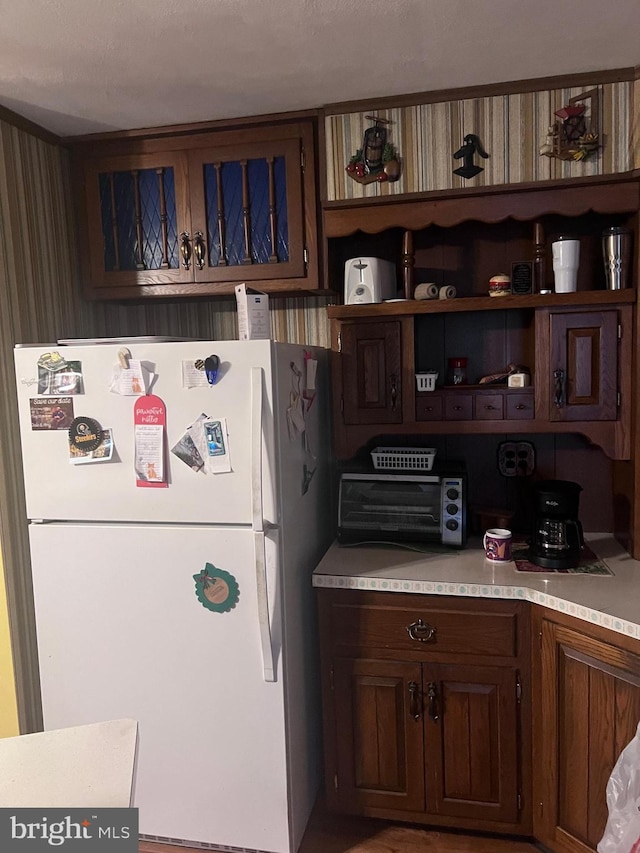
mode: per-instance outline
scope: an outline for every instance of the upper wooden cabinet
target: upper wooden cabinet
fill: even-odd
[[[74,175],[76,183],[85,290],[89,298],[110,299],[230,294],[239,281],[264,291],[286,293],[317,290],[319,285],[314,146],[314,126],[309,120],[231,130],[78,143],[74,149]]]
[[[486,297],[335,307],[330,308],[334,370],[334,447],[337,458],[350,459],[370,440],[392,432],[406,435],[579,432],[600,446],[613,459],[631,458],[631,370],[635,289],[596,292],[502,297],[497,300]],[[498,385],[475,384],[481,376],[512,362],[530,366],[533,385],[522,389]],[[469,356],[469,385],[447,387],[446,360],[456,355]],[[439,372],[438,386],[434,392],[417,391],[414,374],[433,368]]]

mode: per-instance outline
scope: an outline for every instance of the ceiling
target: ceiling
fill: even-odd
[[[640,65],[640,3],[636,0],[527,0],[224,0],[26,0],[0,0],[0,104],[61,136],[257,115],[317,107],[331,103]]]

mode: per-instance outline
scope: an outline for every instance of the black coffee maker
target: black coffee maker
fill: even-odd
[[[576,567],[579,563],[582,547],[584,543],[582,526],[578,518],[579,495],[582,490],[581,486],[575,482],[560,480],[548,480],[532,483],[535,517],[529,555],[530,562],[542,567],[552,569],[564,569]]]

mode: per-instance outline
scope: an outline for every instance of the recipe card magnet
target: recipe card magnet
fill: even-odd
[[[152,375],[140,360],[131,358],[129,350],[121,349],[118,354],[118,363],[113,365],[112,375],[108,389],[113,393],[125,396],[137,396],[145,393],[150,387]]]
[[[207,562],[204,569],[200,573],[193,576],[196,588],[196,596],[203,606],[211,611],[220,613],[227,612],[234,608],[238,602],[240,593],[238,584],[234,576],[223,570]]]
[[[136,486],[147,488],[165,488],[169,485],[166,478],[165,457],[166,408],[162,400],[154,395],[146,395],[137,399],[134,406],[135,465],[136,479]]]

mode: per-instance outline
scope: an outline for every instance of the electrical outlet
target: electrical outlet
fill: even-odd
[[[498,468],[501,474],[506,477],[529,476],[535,472],[535,449],[532,443],[527,441],[509,442],[501,442],[498,447]]]

